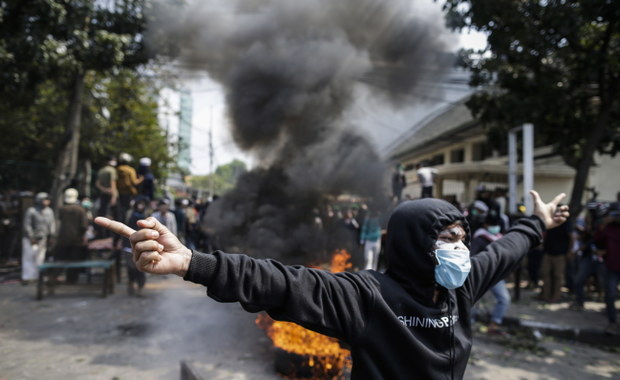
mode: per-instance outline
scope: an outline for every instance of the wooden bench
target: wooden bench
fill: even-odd
[[[37,299],[40,300],[43,298],[44,288],[47,285],[52,295],[55,286],[60,284],[52,280],[45,284],[45,278],[51,269],[54,275],[56,275],[58,270],[62,270],[64,271],[71,268],[87,268],[85,269],[99,268],[103,269],[103,280],[101,284],[102,297],[106,297],[108,294],[114,294],[115,260],[88,260],[84,261],[64,261],[46,262],[38,266],[39,270],[39,275],[37,287]]]

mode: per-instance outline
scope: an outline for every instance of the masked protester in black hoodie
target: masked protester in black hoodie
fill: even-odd
[[[341,340],[349,345],[353,360],[352,379],[462,379],[472,345],[471,322],[471,307],[490,287],[510,273],[525,254],[540,243],[543,231],[561,224],[568,218],[568,206],[557,206],[565,194],[558,195],[552,202],[545,204],[533,190],[534,216],[519,220],[502,238],[488,245],[485,250],[470,259],[467,247],[469,231],[465,217],[453,205],[441,200],[429,198],[405,202],[395,209],[389,221],[385,251],[389,266],[385,273],[369,270],[352,273],[335,273],[298,266],[287,266],[273,260],[260,260],[239,254],[230,254],[218,251],[208,254],[190,250],[153,217],[137,223],[143,228],[137,232],[121,223],[102,218],[95,220],[98,224],[130,238],[133,249],[133,257],[139,269],[154,274],[177,274],[187,280],[205,285],[209,296],[220,302],[238,302],[249,312],[265,311],[274,319],[294,322],[304,327]]]

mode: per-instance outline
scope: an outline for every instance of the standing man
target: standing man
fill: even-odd
[[[360,227],[356,219],[354,218],[353,211],[349,206],[343,212],[342,217],[337,224],[337,241],[337,248],[345,249],[352,257],[353,265],[359,267],[362,265],[363,261],[359,252]]]
[[[418,179],[421,186],[421,198],[433,198],[433,190],[434,182],[438,174],[437,169],[428,167],[423,163],[418,163],[416,166]]]
[[[612,335],[620,335],[620,329],[617,320],[617,311],[615,306],[615,302],[618,291],[618,285],[620,282],[620,203],[616,202],[610,206],[609,214],[604,220],[596,234],[594,239],[596,246],[600,249],[604,250],[604,260],[607,271],[605,277],[605,295],[606,311],[609,323],[605,330],[606,333]]]
[[[378,268],[379,257],[381,250],[381,244],[382,230],[380,220],[380,212],[376,209],[373,208],[365,218],[362,224],[360,236],[360,242],[364,250],[364,258],[365,262],[364,269],[368,269],[377,270]]]
[[[88,226],[88,218],[85,210],[78,201],[79,192],[73,188],[67,188],[64,193],[64,204],[58,211],[59,227],[58,242],[54,250],[54,259],[61,261],[78,261],[85,260],[88,254],[85,240],[85,236]],[[71,284],[77,281],[81,269],[74,268],[72,269],[67,269],[66,277],[67,283]]]
[[[177,233],[176,234],[179,239],[184,245],[188,245],[187,242],[186,227],[187,229],[186,223],[187,219],[186,212],[189,202],[187,199],[178,199],[178,197],[175,201],[175,209],[171,212],[175,215]]]
[[[55,234],[55,227],[54,214],[50,206],[50,200],[47,193],[41,192],[35,195],[34,205],[28,208],[24,216],[23,223],[22,254],[22,284],[26,285],[37,279],[39,275],[38,266],[44,262],[49,238]]]
[[[503,318],[511,303],[511,297],[506,287],[506,283],[503,278],[489,289],[495,298],[495,303],[490,316],[491,321],[487,327],[489,333],[494,334],[504,335],[505,333],[502,328]],[[487,215],[482,226],[474,231],[473,237],[470,246],[470,255],[474,256],[485,249],[491,243],[501,238],[502,236],[500,225],[500,218],[496,216]]]
[[[167,227],[169,231],[176,235],[178,234],[177,221],[175,214],[173,212],[169,211],[170,207],[170,201],[165,198],[161,198],[158,203],[158,209],[151,215],[156,219],[163,225]]]
[[[116,168],[117,162],[115,157],[111,156],[105,166],[100,169],[97,174],[97,179],[95,184],[100,193],[99,198],[99,206],[96,213],[96,216],[108,216],[112,215],[116,216],[116,212],[113,211],[117,203],[118,194],[117,189],[117,177]],[[109,231],[102,229],[99,226],[95,226],[98,238],[109,237]]]
[[[139,191],[140,195],[145,196],[149,202],[154,199],[155,185],[155,178],[150,169],[151,165],[151,159],[148,157],[142,157],[139,161],[139,165],[137,173],[138,177],[144,177],[139,187]]]
[[[141,184],[143,177],[138,177],[135,169],[130,164],[133,160],[132,156],[127,153],[121,153],[119,156],[119,161],[116,169],[118,178],[117,187],[119,196],[117,210],[117,219],[127,222],[131,205],[131,202],[138,193],[138,185]],[[121,248],[118,244],[120,240],[118,235],[113,235],[113,253],[116,264],[116,273],[119,279],[121,275]]]
[[[393,197],[398,203],[401,199],[403,190],[406,186],[406,178],[404,174],[404,170],[402,164],[397,164],[394,172],[392,178],[392,193]]]
[[[138,177],[135,169],[130,164],[133,160],[132,156],[127,153],[121,153],[119,156],[119,164],[116,170],[117,170],[118,180],[117,185],[119,196],[118,219],[124,221],[126,221],[128,211],[130,207],[132,199],[138,194],[138,187],[142,182],[144,177]]]
[[[110,158],[104,167],[99,170],[97,174],[96,187],[100,191],[99,206],[96,216],[101,216],[112,215],[109,208],[115,206],[118,197],[117,186],[117,177],[116,168],[117,162],[114,157],[110,157]]]
[[[561,301],[561,289],[564,284],[565,278],[565,271],[567,258],[573,244],[571,231],[569,223],[565,223],[547,231],[544,241],[544,253],[541,266],[541,274],[543,282],[542,290],[539,297],[541,301],[553,303]]]

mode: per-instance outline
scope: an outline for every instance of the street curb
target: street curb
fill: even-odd
[[[620,336],[607,334],[601,329],[581,329],[563,325],[547,323],[529,320],[524,320],[512,317],[504,317],[503,325],[531,330],[534,336],[541,334],[556,337],[563,339],[576,341],[593,345],[598,345],[612,347],[620,347]]]

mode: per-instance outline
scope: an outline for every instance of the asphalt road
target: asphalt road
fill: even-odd
[[[220,304],[206,297],[204,288],[171,276],[162,277],[148,276],[145,298],[127,296],[124,285],[118,283],[115,294],[101,299],[98,288],[58,288],[56,294],[36,302],[34,285],[23,286],[17,282],[0,283],[0,380],[35,379],[179,379],[181,361],[190,362],[205,379],[260,380],[282,379],[273,370],[273,351],[269,340],[254,322],[256,315],[247,313],[236,304]],[[538,379],[578,380],[620,378],[620,355],[581,344],[547,339],[495,338],[478,333],[466,375],[467,380],[499,379],[505,380]]]

